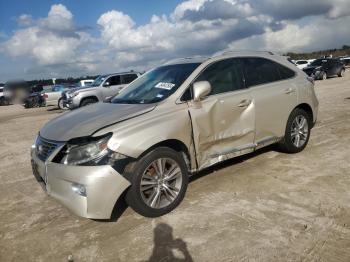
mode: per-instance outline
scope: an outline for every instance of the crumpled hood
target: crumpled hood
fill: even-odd
[[[114,124],[140,115],[151,111],[157,106],[153,104],[122,104],[100,103],[95,104],[80,108],[76,110],[68,112],[48,122],[40,131],[40,136],[48,140],[61,141],[67,141],[73,138],[92,135],[96,131],[106,126]]]

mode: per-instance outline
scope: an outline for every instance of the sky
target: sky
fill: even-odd
[[[147,70],[174,58],[202,55],[211,55],[220,51],[237,50],[268,50],[280,53],[291,51],[311,51],[339,47],[350,44],[350,0],[344,0],[189,0],[185,1],[163,0],[138,1],[134,0],[104,0],[100,1],[74,0],[14,0],[8,1],[0,0],[0,82],[16,79],[30,79],[93,75],[131,70]]]

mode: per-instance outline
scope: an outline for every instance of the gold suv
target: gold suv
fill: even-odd
[[[188,58],[171,61],[148,72],[136,79],[108,103],[97,103],[65,114],[47,123],[40,131],[31,150],[33,173],[48,194],[63,204],[77,215],[97,219],[105,219],[110,217],[116,202],[121,196],[125,197],[128,204],[139,214],[150,217],[160,216],[173,210],[183,200],[188,184],[189,176],[201,170],[224,160],[252,152],[264,146],[276,143],[287,153],[296,153],[302,151],[307,145],[311,130],[317,118],[318,101],[315,95],[313,81],[284,57],[268,52],[232,52],[208,58]]]

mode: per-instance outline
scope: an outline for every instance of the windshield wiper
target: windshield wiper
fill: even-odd
[[[134,100],[120,99],[116,99],[112,101],[112,103],[123,104],[142,104],[142,100]]]

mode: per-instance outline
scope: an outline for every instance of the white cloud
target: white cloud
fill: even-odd
[[[17,19],[17,23],[21,26],[29,26],[33,23],[33,19],[31,15],[25,14],[20,15]]]
[[[60,5],[53,5],[48,13],[48,17],[37,21],[34,21],[30,15],[21,15],[18,20],[21,25],[23,26],[27,25],[27,27],[16,31],[8,41],[3,44],[3,49],[5,53],[13,57],[28,56],[34,58],[39,64],[44,65],[62,63],[69,61],[74,57],[76,49],[81,43],[80,36],[81,32],[76,32],[74,26],[72,13],[64,6],[59,4]]]
[[[286,22],[285,27],[281,30],[273,32],[274,31],[268,30],[265,34],[258,36],[254,36],[238,41],[233,42],[228,46],[227,50],[247,49],[256,50],[269,50],[279,52],[284,52],[293,51],[297,52],[306,51],[314,51],[333,48],[340,47],[344,44],[350,43],[350,36],[348,33],[348,29],[344,24],[350,24],[350,16],[341,19],[331,20],[326,20],[319,17],[313,20],[312,23],[302,26],[294,22]]]
[[[71,30],[74,28],[73,19],[73,15],[65,6],[61,4],[57,4],[52,6],[48,14],[48,17],[40,21],[40,26],[45,27],[51,30],[63,31],[66,30]]]

